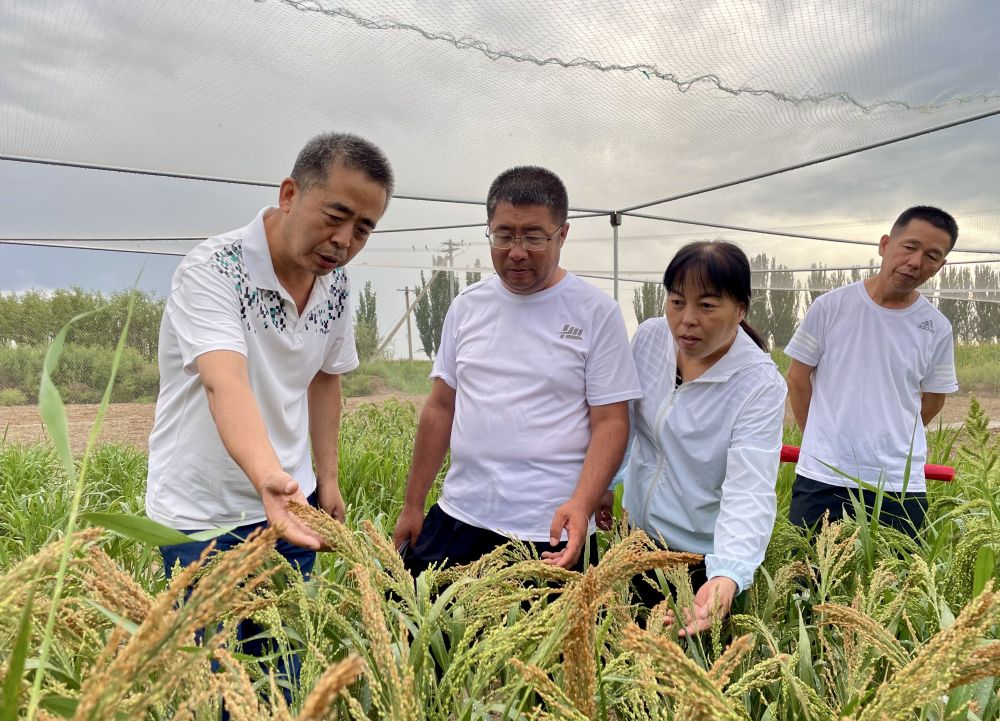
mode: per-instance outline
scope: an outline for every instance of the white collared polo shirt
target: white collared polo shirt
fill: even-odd
[[[246,357],[251,386],[271,443],[284,470],[293,475],[307,497],[317,487],[310,454],[307,390],[318,371],[339,375],[359,366],[352,328],[348,278],[343,268],[316,279],[304,312],[299,316],[293,299],[276,278],[262,221],[274,208],[264,208],[248,226],[204,241],[189,253],[175,271],[160,328],[159,343],[160,388],[150,445],[145,512],[152,519],[176,529],[193,530],[233,524],[242,525],[266,520],[262,502],[248,478],[226,451],[214,422],[195,361],[201,354],[217,350],[232,350]]]

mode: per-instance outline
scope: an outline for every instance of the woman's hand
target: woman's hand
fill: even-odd
[[[736,582],[730,578],[723,576],[717,576],[708,580],[697,592],[694,599],[694,605],[692,609],[683,610],[685,625],[678,631],[678,635],[682,637],[698,634],[711,628],[713,620],[717,618],[721,619],[728,615],[738,590]],[[676,620],[672,612],[668,612],[666,618],[666,625],[672,625]]]

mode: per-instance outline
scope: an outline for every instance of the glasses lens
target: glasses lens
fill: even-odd
[[[525,248],[532,251],[539,251],[544,249],[547,245],[548,237],[543,235],[527,235],[522,237],[522,241]]]
[[[504,249],[509,248],[513,245],[514,237],[512,234],[504,233],[495,233],[489,235],[489,238],[491,246],[498,249]]]

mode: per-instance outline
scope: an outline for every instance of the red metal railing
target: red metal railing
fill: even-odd
[[[936,480],[944,482],[953,482],[955,475],[955,468],[948,466],[933,464],[926,464],[924,467],[924,474],[926,479],[931,480]],[[780,460],[782,463],[791,462],[797,462],[800,452],[800,448],[796,446],[783,445],[781,451]]]

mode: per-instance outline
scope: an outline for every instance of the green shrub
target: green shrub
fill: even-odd
[[[114,347],[80,345],[67,342],[54,377],[55,382],[62,390],[64,403],[99,403],[114,356]],[[45,349],[40,346],[20,346],[16,347],[0,347],[0,387],[19,391],[27,398],[36,397]],[[121,357],[118,380],[113,390],[112,402],[132,402],[144,397],[156,397],[158,390],[159,377],[157,364],[144,359],[141,352],[126,346]]]
[[[15,388],[5,388],[0,391],[0,406],[13,406],[24,405],[28,403],[28,396],[22,390]]]

